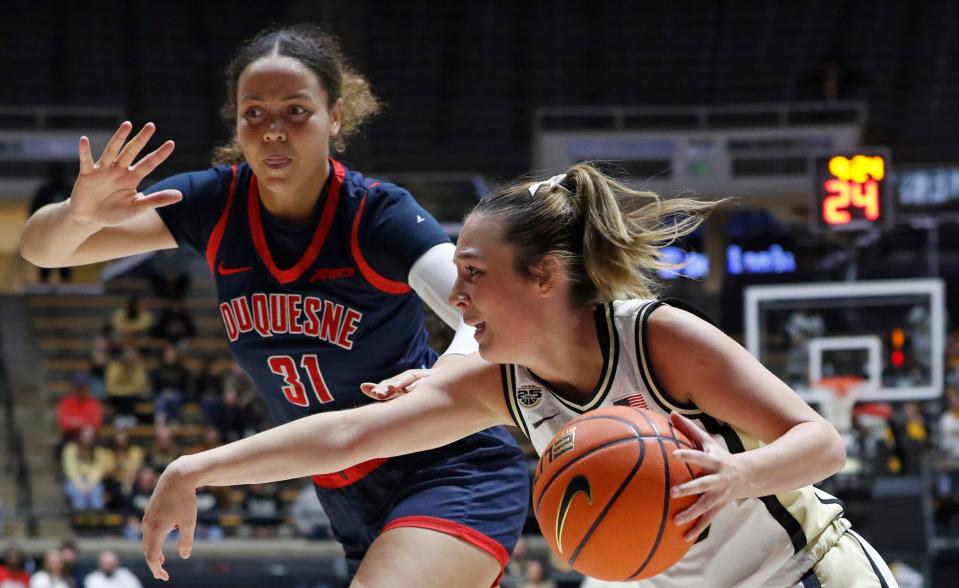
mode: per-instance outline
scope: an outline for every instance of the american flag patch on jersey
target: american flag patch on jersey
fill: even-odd
[[[613,402],[614,405],[623,406],[627,406],[635,408],[648,409],[648,406],[642,395],[637,394],[622,398]]]

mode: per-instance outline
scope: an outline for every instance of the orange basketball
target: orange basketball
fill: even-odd
[[[670,489],[695,477],[695,469],[671,456],[678,447],[694,448],[688,439],[671,425],[668,418],[648,410],[613,405],[592,411],[575,419],[557,433],[541,456],[533,485],[533,508],[542,533],[555,553],[580,573],[603,580],[628,581],[650,577],[664,571],[683,557],[691,545],[682,536],[696,521],[677,527],[672,518],[697,500],[698,495],[672,499]]]

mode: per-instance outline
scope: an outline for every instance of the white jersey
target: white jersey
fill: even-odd
[[[695,586],[728,587],[780,587],[796,584],[805,571],[811,568],[839,538],[849,525],[841,516],[842,508],[837,499],[810,485],[797,490],[778,495],[740,500],[726,506],[682,560],[661,574],[632,585],[653,588],[674,588]],[[514,420],[541,454],[557,432],[573,419],[590,410],[609,405],[628,405],[651,410],[665,415],[674,410],[697,422],[732,454],[760,446],[758,441],[702,412],[694,405],[674,401],[659,383],[652,367],[647,336],[647,321],[650,313],[663,302],[653,300],[627,300],[597,306],[596,324],[604,360],[600,379],[590,396],[579,403],[560,397],[526,368],[513,365],[503,366],[503,381],[507,404]]]

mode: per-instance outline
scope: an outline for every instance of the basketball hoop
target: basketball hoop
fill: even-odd
[[[856,376],[834,376],[820,379],[815,384],[815,389],[819,391],[820,409],[824,417],[844,436],[850,433],[852,429],[852,419],[853,409],[861,391],[865,388],[866,379]]]

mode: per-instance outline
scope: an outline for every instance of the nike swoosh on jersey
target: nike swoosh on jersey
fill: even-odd
[[[532,425],[534,429],[539,427],[548,421],[562,414],[558,412],[551,415],[543,418],[537,421]]]
[[[417,224],[421,223],[425,221],[425,218],[419,215],[417,215]]]
[[[217,268],[218,274],[222,276],[227,276],[248,271],[253,269],[253,266],[248,266],[233,268],[226,268],[221,260]]]
[[[563,554],[562,537],[564,529],[565,520],[574,498],[578,493],[585,493],[588,504],[592,506],[592,500],[590,483],[586,477],[582,475],[576,475],[569,483],[564,491],[558,511],[556,526],[556,538],[558,551]]]

